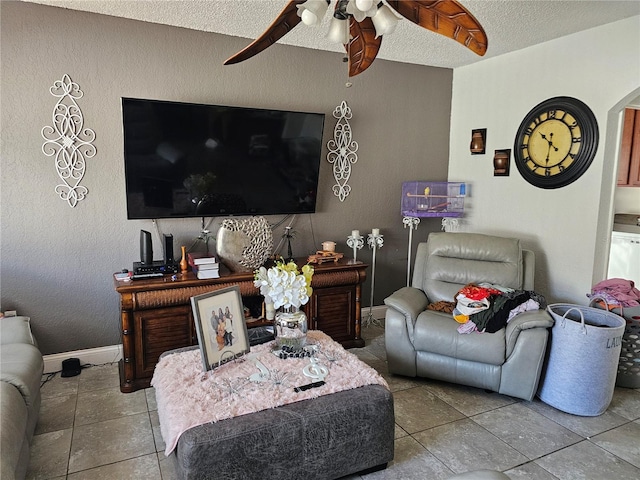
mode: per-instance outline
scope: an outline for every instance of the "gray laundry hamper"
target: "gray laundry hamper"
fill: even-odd
[[[610,312],[591,307],[569,304],[552,304],[546,308],[556,322],[551,330],[545,363],[543,367],[537,395],[544,403],[570,414],[585,416],[596,416],[604,413],[610,404],[615,386],[617,370],[625,324],[624,319]]]

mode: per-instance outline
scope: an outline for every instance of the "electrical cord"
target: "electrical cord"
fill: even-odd
[[[80,367],[82,369],[88,368],[93,366],[97,366],[112,365],[118,361],[118,358],[121,354],[121,349],[120,347],[115,355],[113,361],[100,364],[96,364],[88,363],[85,364]],[[41,381],[41,387],[54,378],[57,374],[62,372],[62,370],[57,370],[59,371],[51,372],[47,373],[45,379]]]
[[[280,220],[270,225],[273,232],[290,219],[287,227],[291,229],[296,219],[296,214],[287,214]],[[152,223],[156,234],[163,248],[163,256],[164,252],[163,232],[157,219],[152,219]],[[278,255],[283,247],[285,242],[285,237],[283,234],[273,251],[273,255]],[[315,249],[316,245],[317,247],[315,233],[312,220],[311,215],[307,215],[313,243]],[[202,232],[209,230],[211,225],[214,221],[216,217],[211,217],[205,225],[205,217],[202,217]],[[202,235],[194,239],[187,251],[191,252],[199,242],[203,240]]]
[[[42,388],[45,384],[54,379],[56,375],[62,373],[63,369],[57,371],[44,374],[43,375],[45,378],[41,381],[40,388]],[[100,364],[87,363],[80,366],[81,369],[84,369],[92,367],[104,366],[108,365],[112,365],[117,362],[115,360],[112,362],[107,362]]]
[[[285,233],[287,228],[291,228],[296,218],[296,215],[287,215],[285,218],[273,226],[272,229],[274,230],[285,222],[288,217],[292,217],[289,223],[285,229]],[[274,255],[279,255],[281,249],[284,245],[286,236],[282,235],[276,247],[273,251]]]
[[[201,226],[201,235],[195,238],[186,252],[191,252],[200,241],[204,240],[203,236],[205,231],[210,229],[211,224],[215,221],[215,217],[211,217],[205,225],[205,217],[202,217]],[[166,253],[164,250],[165,246],[163,241],[164,235],[162,230],[157,219],[152,219],[152,223],[154,227],[156,234],[163,249],[163,259]]]
[[[318,244],[316,241],[315,232],[313,226],[312,216],[311,215],[307,215],[308,220],[312,237],[313,247],[314,245],[314,251],[310,252],[310,254],[315,254],[318,246]]]

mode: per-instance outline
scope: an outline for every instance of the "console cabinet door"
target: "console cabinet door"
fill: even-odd
[[[322,331],[338,343],[354,339],[354,329],[356,286],[341,286],[335,287],[314,289],[311,301],[311,312],[309,328]]]
[[[134,312],[136,373],[136,377],[151,377],[160,355],[166,351],[196,344],[197,340],[191,310],[187,305],[167,308],[146,310]]]

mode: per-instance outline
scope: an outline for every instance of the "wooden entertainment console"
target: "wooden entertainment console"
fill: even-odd
[[[123,348],[123,359],[119,362],[120,390],[126,393],[149,387],[158,358],[165,351],[198,344],[190,302],[190,297],[232,286],[238,286],[244,301],[261,302],[262,298],[253,283],[253,273],[225,273],[221,270],[221,277],[216,279],[198,280],[191,271],[184,275],[178,274],[174,281],[170,275],[160,278],[126,281],[114,281],[115,289],[120,296],[121,314],[121,333]],[[361,286],[365,279],[368,265],[362,263],[350,264],[343,259],[335,263],[316,265],[312,283],[313,293],[311,299],[303,308],[309,320],[309,328],[322,331],[347,348],[364,347],[364,341],[361,337]],[[306,259],[297,262],[302,266]]]

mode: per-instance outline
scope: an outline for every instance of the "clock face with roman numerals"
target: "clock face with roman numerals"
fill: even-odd
[[[514,156],[517,167],[524,179],[537,187],[549,189],[563,187],[577,180],[589,167],[595,155],[598,144],[598,126],[594,115],[587,105],[577,99],[569,97],[556,97],[547,100],[534,107],[524,118],[518,129],[514,145]]]

